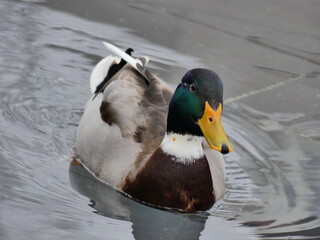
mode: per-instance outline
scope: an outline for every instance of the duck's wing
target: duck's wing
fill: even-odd
[[[120,186],[122,181],[129,174],[133,175],[160,144],[166,131],[166,125],[168,105],[173,93],[171,89],[163,82],[145,69],[143,76],[139,71],[129,64],[126,64],[106,81],[98,92],[94,89],[100,85],[99,81],[91,85],[91,91],[96,92],[88,102],[78,128],[76,143],[76,150],[80,160],[85,166],[100,179],[116,187]],[[103,67],[111,67],[121,63],[117,58],[109,57],[100,62],[95,69],[99,68],[103,73],[92,72],[92,74],[100,77],[102,82],[109,73]]]

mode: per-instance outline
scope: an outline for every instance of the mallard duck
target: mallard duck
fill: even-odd
[[[213,71],[201,68],[189,70],[184,76],[174,92],[161,80],[144,67],[149,59],[145,57],[135,59],[131,56],[132,48],[124,52],[109,43],[104,43],[108,49],[119,57],[109,56],[101,60],[95,67],[91,75],[90,82],[92,96],[87,103],[77,131],[76,143],[75,148],[78,161],[100,180],[110,185],[130,197],[143,203],[157,207],[189,212],[208,210],[224,193],[224,161],[222,155],[231,152],[233,148],[226,135],[221,123],[221,118],[223,106],[223,85],[218,75]]]

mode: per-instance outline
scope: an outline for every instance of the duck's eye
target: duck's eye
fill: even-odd
[[[196,92],[196,89],[194,83],[191,83],[190,86],[190,91],[192,92]]]

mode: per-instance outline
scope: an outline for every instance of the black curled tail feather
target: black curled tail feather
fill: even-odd
[[[127,62],[123,59],[121,59],[120,63],[116,64],[114,64],[110,67],[107,75],[102,82],[98,85],[94,94],[96,94],[103,91],[105,84],[121,69]],[[132,56],[132,52],[134,52],[135,51],[131,48],[129,48],[125,51],[128,55]]]

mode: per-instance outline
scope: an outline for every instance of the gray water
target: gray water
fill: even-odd
[[[0,239],[320,239],[320,173],[320,30],[320,2],[316,0],[302,1],[294,0],[272,1],[255,0],[199,1],[96,0],[92,1],[78,0],[29,0],[23,1],[1,0],[0,7]],[[226,193],[223,199],[217,203],[208,212],[195,214],[182,214],[150,208],[125,197],[94,179],[80,166],[69,165],[76,131],[85,103],[90,96],[89,85],[90,72],[100,58],[109,54],[100,42],[106,40],[122,48],[133,47],[136,56],[145,55],[151,57],[150,69],[174,88],[186,70],[195,67],[208,67],[218,72],[224,83],[225,94],[224,123],[226,131],[231,137],[235,151],[226,157]]]

